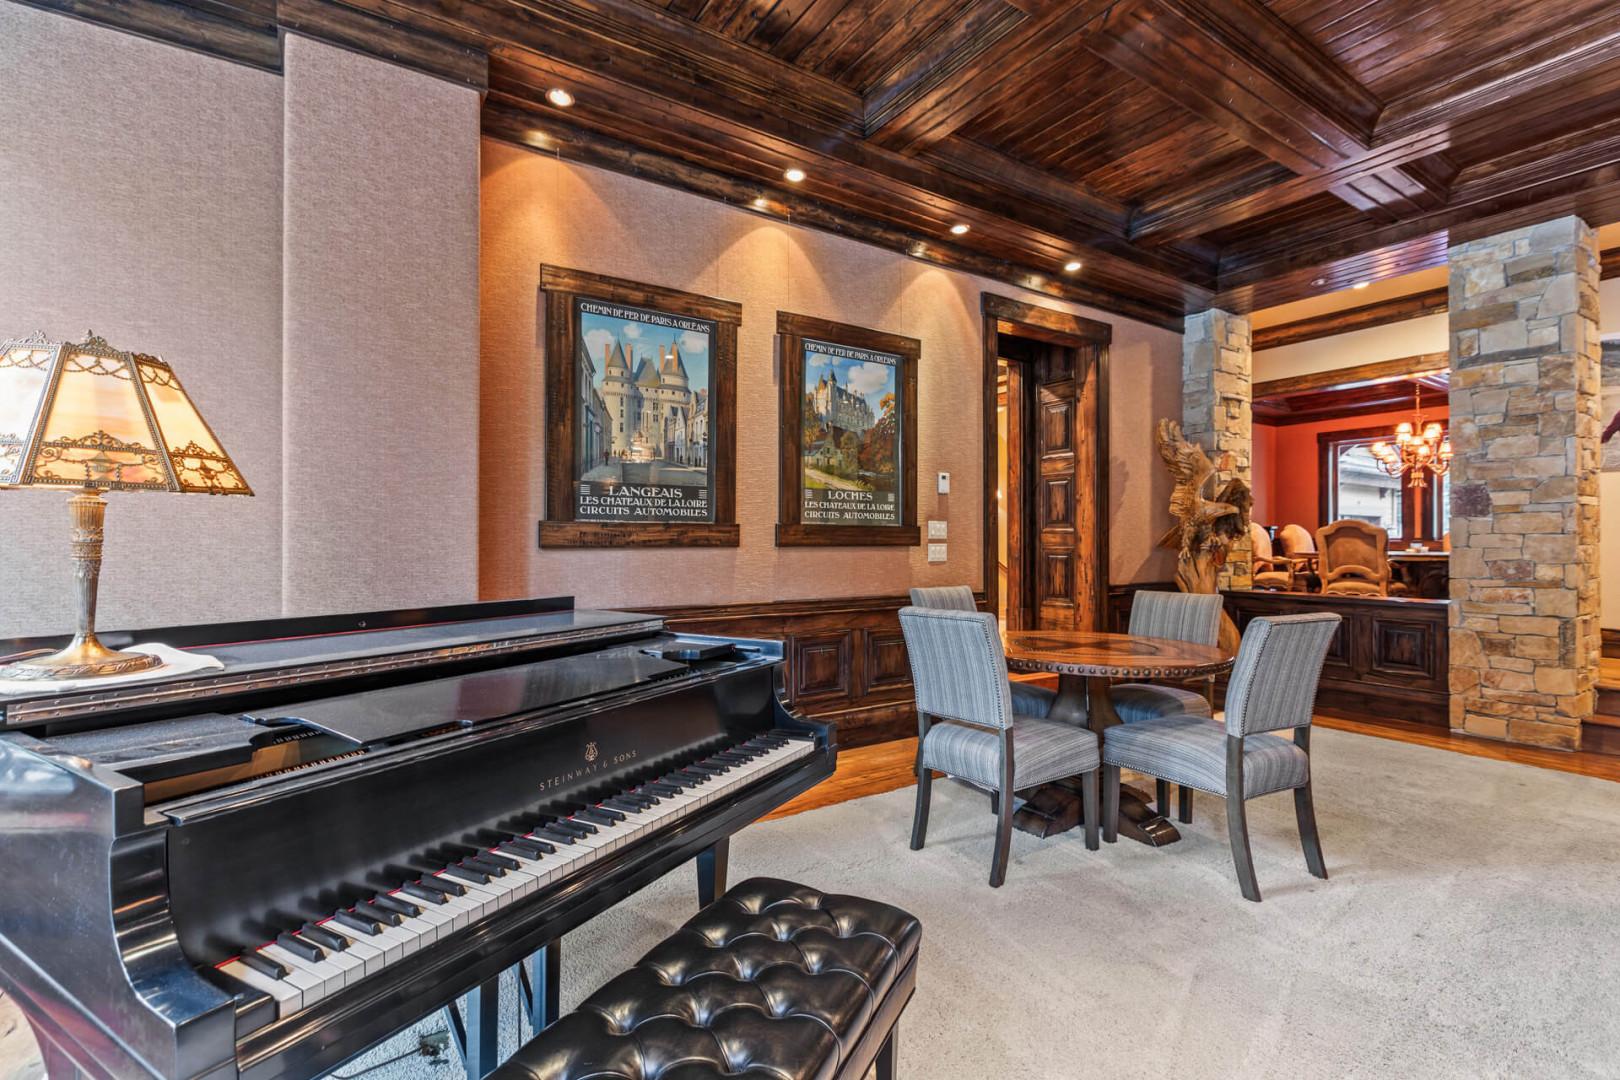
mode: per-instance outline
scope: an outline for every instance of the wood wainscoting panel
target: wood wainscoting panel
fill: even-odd
[[[904,595],[875,597],[791,600],[778,602],[651,609],[674,631],[783,641],[785,661],[781,685],[787,705],[803,715],[837,723],[839,747],[859,746],[915,735],[916,725],[910,668],[898,619],[898,610],[910,602]],[[976,594],[976,602],[983,606],[983,594]]]
[[[1317,702],[1317,712],[1360,720],[1401,720],[1449,728],[1449,694],[1448,603],[1442,600],[1327,597],[1302,592],[1226,592],[1226,608],[1241,631],[1254,616],[1335,611],[1344,621],[1327,650]],[[1132,600],[1137,591],[1177,591],[1173,581],[1112,585],[1109,592],[1110,630],[1125,632]]]

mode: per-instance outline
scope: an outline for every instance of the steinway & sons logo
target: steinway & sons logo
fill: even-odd
[[[587,743],[584,754],[585,760],[588,764],[596,761],[599,755],[597,744],[593,741]]]
[[[580,767],[550,776],[538,782],[538,790],[548,791],[620,766],[638,758],[639,750],[630,750],[604,755],[596,741],[587,741],[583,751],[583,763]]]

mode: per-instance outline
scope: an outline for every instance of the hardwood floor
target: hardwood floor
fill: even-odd
[[[1361,721],[1319,716],[1313,722],[1318,726],[1476,756],[1620,782],[1620,754],[1590,750],[1565,752],[1521,746],[1452,733],[1426,725],[1400,721]],[[767,819],[787,816],[913,785],[917,739],[911,738],[840,751],[835,775],[777,810]]]

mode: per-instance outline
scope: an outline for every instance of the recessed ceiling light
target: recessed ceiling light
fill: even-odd
[[[768,205],[767,199],[763,196],[760,196],[755,198],[752,202],[753,208],[760,210],[766,209]]]
[[[1326,278],[1319,277],[1311,281],[1311,285],[1314,287],[1319,287],[1326,284]]]
[[[568,108],[574,104],[575,98],[566,90],[560,87],[550,89],[547,93],[547,100],[553,105],[560,108]]]
[[[1077,260],[1072,260],[1064,264],[1063,268],[1065,272],[1072,273],[1076,272],[1081,269],[1082,265],[1081,261]]]
[[[1370,285],[1370,281],[1363,281],[1359,281],[1353,284],[1352,288],[1356,290],[1366,289]]]
[[[950,230],[951,234],[959,236],[967,233],[970,228],[967,224],[961,223],[951,225]]]
[[[796,167],[790,167],[784,171],[783,176],[789,182],[794,183],[798,183],[802,181],[806,178],[806,173],[802,168]]]

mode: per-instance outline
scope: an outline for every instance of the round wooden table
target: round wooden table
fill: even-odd
[[[1110,694],[1114,679],[1161,679],[1184,680],[1214,676],[1231,668],[1234,658],[1221,648],[1174,640],[1092,631],[1050,630],[1003,630],[1004,651],[1010,671],[1056,673],[1059,677],[1058,695],[1048,718],[1088,727],[1101,739],[1106,728],[1121,723]],[[1015,823],[1024,829],[1045,836],[1074,826],[1066,820],[1072,806],[1077,815],[1079,802],[1066,786],[1047,785],[1029,798]],[[1180,839],[1175,827],[1150,808],[1144,795],[1126,787],[1120,794],[1120,833],[1157,847]]]

